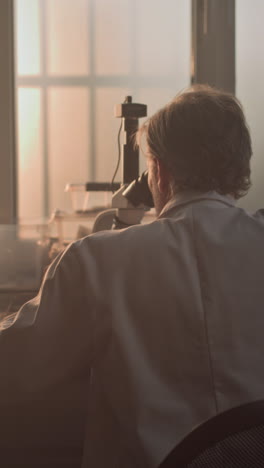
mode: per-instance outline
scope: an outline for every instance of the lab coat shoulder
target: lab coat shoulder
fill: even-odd
[[[186,292],[186,285],[190,284],[194,293],[199,289],[199,282],[197,282],[195,253],[192,238],[191,214],[189,208],[183,210],[179,210],[170,217],[160,219],[148,224],[131,227],[121,231],[96,233],[77,242],[76,247],[85,277],[84,281],[89,287],[91,298],[96,310],[96,316],[100,324],[112,318],[118,320],[119,316],[139,314],[141,310],[149,308],[151,298],[152,310],[162,308],[170,296],[170,291],[174,291],[173,300],[181,304],[181,298]]]
[[[88,266],[87,260],[95,269],[100,268],[100,264],[106,267],[106,264],[113,265],[120,261],[124,266],[127,261],[143,261],[142,255],[147,255],[148,251],[153,255],[158,256],[160,250],[166,247],[167,242],[173,237],[175,246],[180,245],[183,235],[188,235],[192,229],[191,222],[192,215],[190,207],[184,209],[180,209],[171,216],[159,219],[147,224],[138,225],[132,226],[123,230],[113,231],[104,231],[90,235],[76,242],[76,248],[79,252],[80,261]]]

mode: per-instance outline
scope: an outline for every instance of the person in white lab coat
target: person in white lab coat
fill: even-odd
[[[236,206],[236,200],[245,194],[250,186],[251,139],[241,105],[232,95],[210,88],[198,86],[183,92],[146,122],[139,132],[139,140],[145,134],[147,145],[148,181],[157,212],[157,219],[152,223],[129,227],[123,230],[99,232],[73,243],[54,260],[47,272],[38,296],[23,306],[15,317],[2,324],[3,331],[0,337],[0,399],[6,405],[25,403],[44,409],[51,421],[56,412],[62,415],[63,424],[50,422],[48,434],[42,440],[71,444],[74,438],[84,441],[83,468],[156,468],[176,443],[201,422],[228,408],[264,397],[263,339],[264,275],[264,215],[262,211],[251,214]],[[37,439],[41,434],[36,420],[34,430]],[[20,423],[27,435],[27,424]]]

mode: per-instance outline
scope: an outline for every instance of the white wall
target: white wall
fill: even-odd
[[[264,0],[236,0],[236,92],[237,96],[242,102],[251,132],[253,147],[252,170],[252,180],[253,184],[251,189],[247,196],[240,201],[240,205],[251,211],[264,207],[264,94],[263,90],[264,86],[264,66],[263,53],[264,31],[263,25],[264,11]]]

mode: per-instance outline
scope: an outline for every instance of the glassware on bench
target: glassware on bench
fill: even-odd
[[[103,183],[102,186],[102,190],[100,190],[100,184],[94,184],[95,186],[98,185],[98,188],[95,190],[89,190],[89,185],[93,185],[93,184],[79,183],[68,183],[65,188],[65,192],[69,193],[71,198],[72,208],[75,213],[83,213],[93,211],[99,211],[111,207],[112,192],[109,190],[103,190]]]

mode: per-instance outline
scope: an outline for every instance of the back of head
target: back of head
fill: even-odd
[[[233,95],[207,86],[197,85],[185,91],[151,117],[144,125],[142,129],[146,134],[149,155],[163,161],[172,175],[174,191],[195,190],[205,192],[213,190],[223,194],[229,194],[237,198],[246,194],[250,186],[250,160],[252,153],[250,136],[241,105]]]

